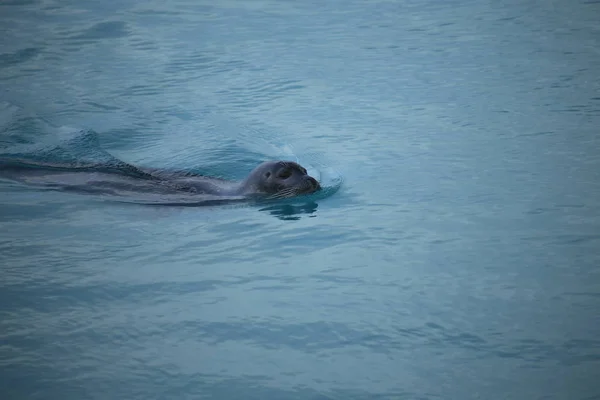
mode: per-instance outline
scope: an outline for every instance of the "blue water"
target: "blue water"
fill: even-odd
[[[41,190],[0,180],[0,398],[12,399],[600,399],[600,3],[593,1],[365,1],[109,1],[7,0],[0,2],[0,157],[75,164],[113,160],[159,168],[191,169],[239,180],[261,161],[276,158],[300,161],[328,190],[325,196],[266,206],[166,207],[119,203],[99,196]]]

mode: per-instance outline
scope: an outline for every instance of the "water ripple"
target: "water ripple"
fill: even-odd
[[[24,48],[16,51],[12,53],[8,53],[0,54],[0,68],[11,66],[27,62],[37,56],[40,52],[41,48]]]
[[[100,40],[122,38],[128,36],[130,32],[125,22],[121,21],[106,21],[104,22],[97,23],[80,33],[70,37],[70,40],[75,40],[83,42],[87,42],[91,43]]]

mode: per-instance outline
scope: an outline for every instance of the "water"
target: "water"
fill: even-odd
[[[0,2],[0,155],[53,162],[86,163],[116,159],[137,165],[193,169],[238,180],[265,158],[298,159],[331,190],[323,197],[267,206],[161,207],[117,203],[98,196],[45,191],[0,181],[0,389],[5,399],[564,399],[598,399],[600,362],[600,136],[600,4],[593,1],[301,1],[170,1],[11,1]]]

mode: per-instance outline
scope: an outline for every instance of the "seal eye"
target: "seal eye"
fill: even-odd
[[[266,177],[264,178],[269,178],[271,176],[271,172],[266,172],[264,176]]]
[[[286,179],[290,177],[292,174],[291,170],[288,168],[279,173],[278,177],[282,179]]]

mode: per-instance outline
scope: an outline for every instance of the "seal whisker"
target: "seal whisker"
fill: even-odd
[[[294,188],[287,188],[274,194],[268,197],[270,199],[277,199],[291,197],[299,192]]]

